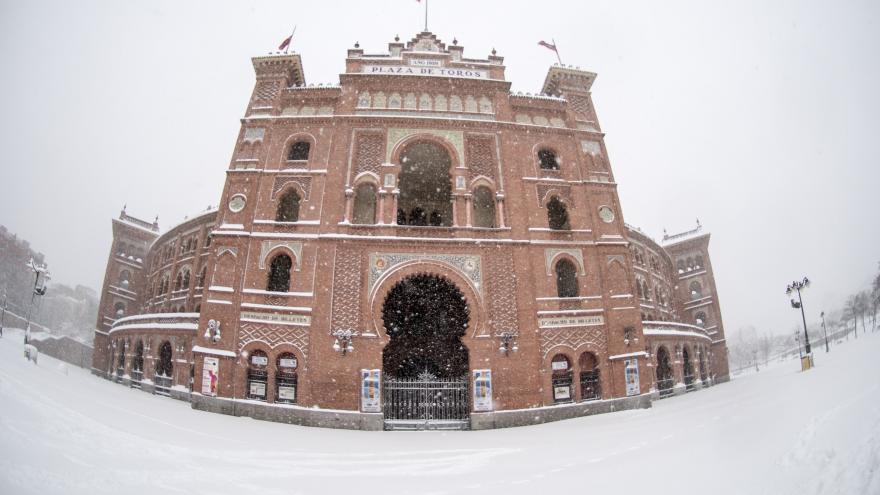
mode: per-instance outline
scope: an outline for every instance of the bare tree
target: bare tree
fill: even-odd
[[[847,300],[845,308],[847,317],[852,318],[854,326],[853,329],[855,338],[858,338],[857,327],[857,320],[859,308],[859,303],[857,295],[851,295]],[[848,337],[848,330],[847,335]]]
[[[764,332],[760,337],[757,342],[758,347],[760,354],[763,359],[765,367],[769,362],[769,358],[773,350],[774,346],[774,337],[768,332]]]

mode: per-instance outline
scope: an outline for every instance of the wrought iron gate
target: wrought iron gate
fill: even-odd
[[[386,430],[406,429],[469,429],[470,397],[467,379],[453,380],[444,380],[420,377],[415,379],[402,379],[388,378],[383,381],[383,408]]]

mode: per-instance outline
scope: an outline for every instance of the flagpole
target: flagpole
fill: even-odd
[[[555,41],[555,39],[551,38],[552,43],[553,41],[554,48],[554,52],[556,53],[559,64],[562,65],[561,58],[558,51],[558,46]]]
[[[293,37],[295,33],[297,26],[298,25],[295,25],[290,36],[290,41],[285,48],[285,54],[287,54],[290,46],[292,43]]]
[[[428,0],[425,0],[425,26],[424,31],[427,32],[428,30]]]

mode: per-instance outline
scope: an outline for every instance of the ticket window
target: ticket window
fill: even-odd
[[[297,367],[298,363],[296,358],[292,353],[287,353],[279,356],[276,363],[276,378],[275,382],[276,386],[275,402],[292,404],[296,403],[297,375]]]
[[[570,360],[565,356],[560,354],[554,357],[551,362],[553,399],[555,403],[571,402],[573,397],[572,390],[572,372]]]
[[[247,398],[256,400],[265,401],[266,399],[268,368],[268,356],[262,351],[255,351],[250,354],[247,378]]]

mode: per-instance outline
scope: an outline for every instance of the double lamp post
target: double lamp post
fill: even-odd
[[[812,360],[811,347],[808,334],[801,294],[801,290],[809,287],[810,282],[808,278],[804,277],[802,281],[794,281],[786,287],[786,293],[787,295],[791,296],[792,292],[797,292],[797,300],[791,298],[791,307],[799,310],[800,308],[804,327],[804,339],[805,355],[810,361],[810,365],[812,365]]]

